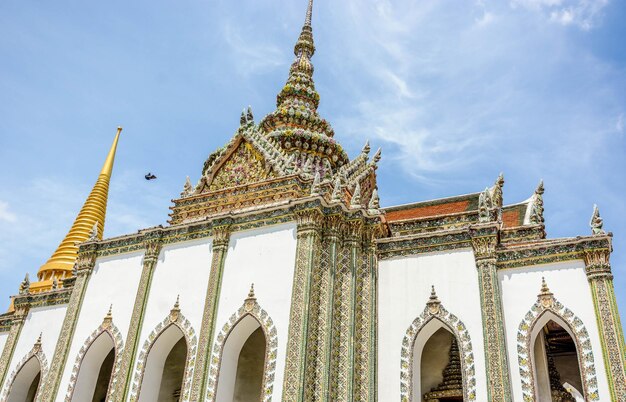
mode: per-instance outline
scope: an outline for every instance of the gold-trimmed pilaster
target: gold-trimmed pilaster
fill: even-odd
[[[61,329],[56,345],[49,372],[45,380],[41,394],[41,402],[53,402],[56,398],[68,356],[82,304],[89,280],[96,262],[98,245],[95,241],[80,246],[77,259],[75,263],[77,277],[70,298],[65,314],[64,320]]]
[[[354,352],[354,320],[355,310],[354,305],[356,288],[355,283],[355,276],[360,263],[360,247],[363,222],[359,220],[347,222],[344,226],[344,233],[343,242],[339,256],[334,288],[334,307],[332,321],[331,383],[330,388],[330,400],[340,402],[352,401],[353,396]]]
[[[308,324],[308,311],[310,291],[311,274],[315,266],[319,265],[320,253],[322,214],[318,209],[295,212],[297,223],[297,242],[289,326],[286,361],[285,365],[282,402],[299,402],[304,400],[304,376],[306,364],[306,359]]]
[[[0,358],[0,389],[3,387],[9,365],[13,356],[16,344],[29,311],[29,306],[19,306],[21,307],[16,307],[11,322],[11,327]]]
[[[229,225],[213,227],[212,259],[209,280],[205,300],[200,336],[197,348],[197,354],[195,364],[193,381],[190,400],[195,401],[203,401],[205,398],[205,390],[208,367],[210,363],[209,358],[216,325],[215,320],[218,310],[224,265],[229,245],[231,229]]]
[[[374,400],[374,357],[375,353],[374,338],[374,304],[375,284],[374,280],[375,260],[374,229],[367,226],[363,232],[361,260],[356,272],[355,326],[354,341],[355,345],[354,366],[354,400],[366,402]]]
[[[496,223],[489,223],[469,229],[479,278],[479,286],[482,315],[488,397],[488,401],[499,402],[511,401],[510,382],[503,317],[500,285],[497,273],[497,266],[496,247],[498,243],[498,228]]]
[[[321,257],[320,264],[313,268],[309,317],[307,352],[307,365],[305,373],[306,384],[305,401],[329,401],[329,377],[332,312],[333,300],[333,280],[337,264],[337,259],[341,227],[343,219],[338,215],[328,217],[324,220],[321,247]]]
[[[606,372],[611,396],[611,400],[618,401],[626,400],[626,349],[623,332],[614,292],[613,277],[610,262],[611,245],[609,240],[606,248],[594,249],[586,249],[583,253],[587,275],[593,300],[597,320]]]
[[[126,400],[130,392],[130,387],[141,328],[143,323],[144,313],[147,305],[149,293],[154,272],[160,254],[162,243],[162,231],[159,227],[158,229],[150,230],[143,233],[145,253],[143,259],[143,266],[126,339],[119,371],[117,377],[112,379],[115,388],[114,395],[111,402],[121,402]]]

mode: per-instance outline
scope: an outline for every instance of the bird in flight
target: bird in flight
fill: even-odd
[[[157,177],[153,174],[149,172],[150,173],[148,173],[144,176],[147,181],[148,179],[148,181],[156,179]]]

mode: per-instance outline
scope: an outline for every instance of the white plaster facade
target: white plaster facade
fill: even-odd
[[[466,326],[471,337],[477,374],[485,371],[482,320],[476,267],[472,250],[465,250],[442,252],[383,260],[379,262],[378,303],[378,395],[380,400],[400,400],[400,369],[402,341],[408,328],[414,319],[420,315],[425,308],[431,292],[431,286],[435,286],[438,297],[447,310],[458,317]],[[477,401],[486,399],[486,384],[484,376],[478,376],[476,387]],[[432,327],[432,333],[436,331],[439,327]]]
[[[519,326],[525,315],[536,302],[540,290],[543,276],[555,298],[572,311],[583,323],[589,334],[595,358],[595,364],[600,400],[606,400],[610,397],[599,335],[592,297],[583,261],[573,261],[563,263],[534,266],[499,271],[501,286],[507,345],[513,395],[515,401],[522,401],[522,393],[516,340]]]

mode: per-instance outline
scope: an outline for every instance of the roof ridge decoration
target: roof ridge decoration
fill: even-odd
[[[544,208],[543,195],[545,191],[543,179],[542,181],[541,179],[536,189],[530,204],[530,215],[529,219],[531,224],[544,224]]]
[[[31,285],[35,285],[37,291],[48,290],[52,284],[53,279],[62,277],[64,273],[70,274],[77,257],[78,248],[77,244],[90,240],[94,227],[99,228],[93,240],[101,240],[104,229],[109,185],[115,158],[116,151],[122,127],[118,127],[114,140],[97,180],[92,190],[76,218],[68,233],[48,261],[39,269],[38,276],[39,280],[46,282],[40,284],[36,282]]]
[[[594,203],[594,208],[592,216],[590,222],[590,226],[592,230],[592,234],[595,235],[602,235],[606,234],[606,233],[603,228],[603,220],[600,215],[598,206]]]

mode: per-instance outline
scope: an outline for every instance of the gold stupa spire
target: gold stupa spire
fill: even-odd
[[[35,291],[47,290],[49,286],[55,278],[69,277],[76,259],[78,250],[77,244],[89,240],[97,224],[96,239],[101,240],[104,229],[109,185],[117,147],[122,128],[118,127],[114,140],[99,176],[93,188],[68,233],[48,261],[39,269],[38,278],[40,282],[31,284],[31,289]]]

